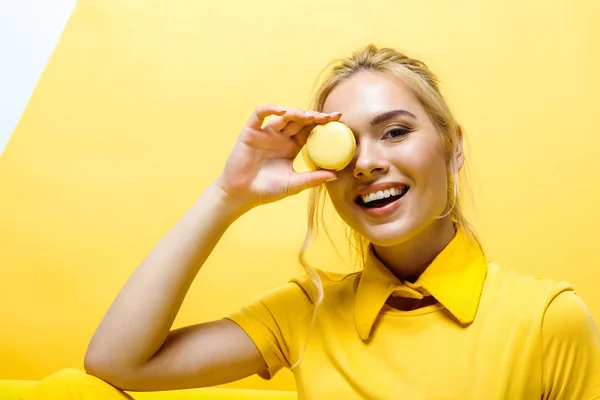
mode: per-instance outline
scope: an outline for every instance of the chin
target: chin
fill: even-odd
[[[360,233],[370,242],[377,246],[388,247],[399,245],[407,242],[427,230],[431,228],[435,230],[438,225],[443,223],[444,219],[436,219],[434,213],[432,216],[413,219],[400,218],[384,224],[373,225],[364,220]]]
[[[361,234],[370,242],[377,246],[388,247],[397,245],[406,242],[416,235],[421,230],[410,221],[397,220],[385,224],[364,226]]]

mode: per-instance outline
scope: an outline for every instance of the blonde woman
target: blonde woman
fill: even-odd
[[[424,64],[392,49],[370,46],[332,65],[324,75],[311,112],[269,105],[258,107],[242,130],[221,175],[211,184],[179,223],[172,229],[130,277],[92,337],[85,359],[86,374],[66,371],[47,378],[25,398],[83,392],[82,398],[126,398],[120,390],[147,391],[213,386],[257,374],[269,380],[281,367],[293,368],[300,399],[600,399],[600,335],[584,302],[567,283],[536,279],[488,262],[461,210],[459,174],[464,163],[461,129],[440,93],[435,77]],[[312,187],[308,235],[300,257],[308,275],[270,292],[228,318],[171,331],[171,327],[189,287],[224,232],[240,216],[258,206],[279,200]],[[316,270],[306,263],[302,253],[315,232],[319,200],[324,188],[345,224],[355,233],[355,246],[363,263],[361,272],[341,275]],[[357,145],[354,159],[342,171],[293,172],[292,161],[303,147],[313,126],[339,120],[353,131]]]

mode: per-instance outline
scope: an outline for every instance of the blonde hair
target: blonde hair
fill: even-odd
[[[450,215],[453,221],[469,236],[479,243],[475,232],[464,216],[459,191],[459,180],[465,182],[464,172],[465,168],[461,169],[460,180],[455,154],[461,128],[449,108],[440,91],[437,78],[422,61],[412,58],[392,48],[379,48],[371,44],[347,58],[335,61],[325,68],[317,80],[317,89],[313,100],[312,109],[322,111],[327,97],[337,85],[361,71],[369,71],[388,72],[409,86],[422,105],[441,136],[446,155],[451,171],[448,175],[448,202],[451,206],[447,214],[438,217],[442,218]],[[319,225],[324,225],[323,211],[326,195],[323,184],[311,189],[308,205],[308,224],[305,239],[300,249],[298,259],[312,283],[317,294],[312,300],[314,305],[311,327],[317,311],[324,299],[323,286],[319,275],[315,269],[310,266],[306,259],[306,250],[318,235]],[[359,233],[347,227],[347,235],[360,260],[364,262],[368,245],[368,241]],[[304,158],[310,164],[305,151],[303,151]]]

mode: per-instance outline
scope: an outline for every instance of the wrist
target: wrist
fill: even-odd
[[[208,201],[217,205],[220,212],[232,222],[256,206],[252,202],[247,200],[236,198],[226,191],[217,178],[217,180],[210,184],[207,188]]]

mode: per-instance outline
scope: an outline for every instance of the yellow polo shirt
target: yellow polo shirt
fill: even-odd
[[[600,334],[587,307],[569,284],[534,278],[489,263],[476,243],[459,229],[455,237],[437,257],[416,282],[400,281],[370,252],[363,271],[345,275],[319,272],[324,285],[325,300],[318,312],[300,363],[293,369],[300,399],[407,399],[414,400],[487,399],[556,399],[583,400],[600,399]],[[295,279],[286,285],[268,293],[229,318],[243,328],[255,343],[268,367],[259,374],[268,380],[282,367],[290,367],[297,361],[305,345],[313,307],[310,298],[315,296],[314,286],[308,279]],[[399,311],[387,305],[386,301],[390,295],[417,298],[433,295],[439,303],[410,311]]]

